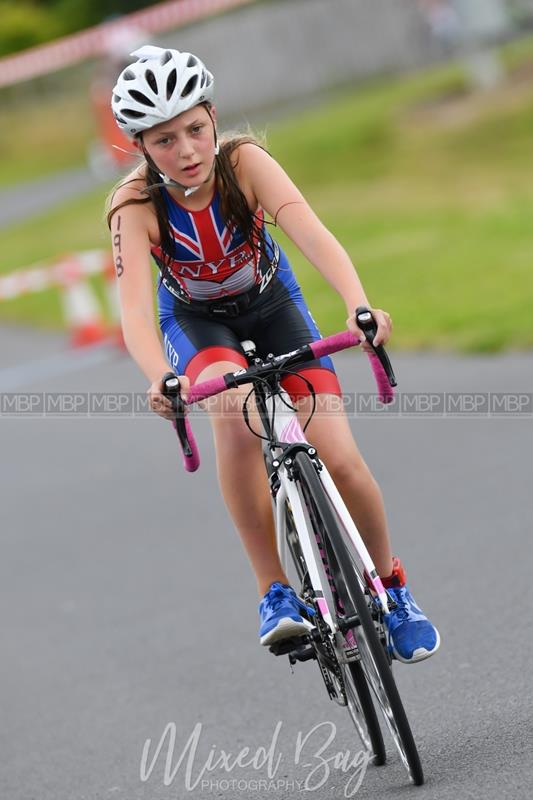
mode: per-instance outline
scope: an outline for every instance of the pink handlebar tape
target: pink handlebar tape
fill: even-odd
[[[316,358],[320,358],[360,344],[356,336],[348,331],[344,331],[310,344],[311,349]],[[377,385],[380,402],[387,404],[393,401],[394,395],[393,389],[390,385],[385,370],[374,352],[368,354],[368,355]]]
[[[317,341],[310,344],[310,348],[317,359],[340,351],[341,350],[356,346],[360,343],[355,335],[348,331],[343,332],[338,333]]]
[[[218,377],[189,388],[186,404],[189,405],[224,391],[226,387],[223,377]],[[189,472],[194,472],[200,467],[200,458],[197,443],[187,416],[184,420],[186,434],[188,439],[191,450],[191,456],[186,456],[182,449],[184,469]],[[175,422],[173,422],[174,427],[176,428]]]
[[[360,344],[358,338],[349,331],[344,331],[309,344],[315,358],[320,358]],[[188,391],[186,404],[190,405],[225,391],[227,387],[222,375],[191,387]],[[375,353],[368,353],[369,358],[378,389],[380,402],[385,403],[393,402],[394,390],[390,385],[384,368]],[[187,418],[185,418],[185,426],[192,452],[191,456],[187,457],[183,455],[185,469],[190,472],[196,471],[200,464],[200,459],[197,444]]]
[[[374,375],[378,389],[380,402],[384,404],[388,404],[392,402],[394,398],[394,389],[390,385],[387,375],[379,359],[374,352],[368,354],[370,362]]]
[[[187,417],[185,417],[184,420],[185,428],[191,451],[191,455],[188,457],[182,449],[183,464],[186,471],[190,472],[194,472],[200,467],[200,459],[199,452],[194,435]],[[172,421],[173,426],[177,432],[176,422]]]
[[[188,391],[186,402],[188,406],[214,395],[221,393],[227,388],[223,376],[219,376],[191,387]]]

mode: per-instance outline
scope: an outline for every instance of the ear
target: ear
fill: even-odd
[[[217,118],[216,109],[214,105],[210,105],[207,110],[211,118],[214,130],[215,136],[215,156],[219,154],[220,150],[220,147],[218,139],[217,124]]]
[[[140,151],[142,150],[141,143],[139,139],[135,137],[131,141],[134,148]]]

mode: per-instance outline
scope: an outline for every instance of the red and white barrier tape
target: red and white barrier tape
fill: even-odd
[[[115,21],[102,24],[30,49],[17,54],[0,58],[0,87],[10,85],[55,71],[78,62],[104,54],[109,55],[109,42],[124,30],[138,29],[147,33],[155,33],[175,27],[179,27],[236,7],[250,4],[256,0],[171,0],[146,9],[126,15]]]
[[[66,256],[49,266],[39,266],[15,271],[0,278],[0,301],[13,299],[17,297],[55,287],[64,288],[89,276],[100,273],[108,275],[110,264],[112,268],[110,253],[102,250],[92,250]]]
[[[60,290],[63,316],[69,331],[70,342],[73,347],[80,347],[110,341],[122,348],[124,347],[120,323],[120,310],[114,264],[109,251],[99,250],[92,250],[69,255],[48,266],[37,266],[16,271],[0,278],[0,302],[55,287]],[[90,276],[100,274],[104,277],[105,299],[103,306],[89,280]]]

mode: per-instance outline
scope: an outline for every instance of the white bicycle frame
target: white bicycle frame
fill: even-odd
[[[270,447],[266,445],[274,458],[280,462],[277,472],[279,479],[279,486],[275,500],[275,515],[277,544],[281,562],[286,572],[289,558],[287,550],[285,500],[289,501],[301,548],[309,573],[309,577],[323,618],[335,634],[335,638],[340,648],[343,636],[340,632],[333,613],[335,606],[330,586],[322,564],[322,559],[306,508],[301,499],[295,482],[289,475],[289,466],[284,463],[282,449],[278,447],[272,452]],[[320,462],[322,466],[319,477],[337,515],[347,548],[358,566],[362,575],[364,569],[370,579],[372,589],[381,606],[383,613],[389,613],[387,595],[363,540],[324,464]],[[274,418],[273,432],[278,442],[290,444],[295,443],[308,444],[299,422],[296,412],[292,408],[290,397],[280,388],[280,394],[266,397],[266,404],[270,419]]]

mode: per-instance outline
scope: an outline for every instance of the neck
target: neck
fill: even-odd
[[[204,207],[211,199],[215,185],[216,177],[213,173],[207,181],[200,185],[198,189],[189,195],[185,195],[185,192],[180,188],[169,185],[165,187],[168,193],[181,205],[192,208],[199,207]]]

